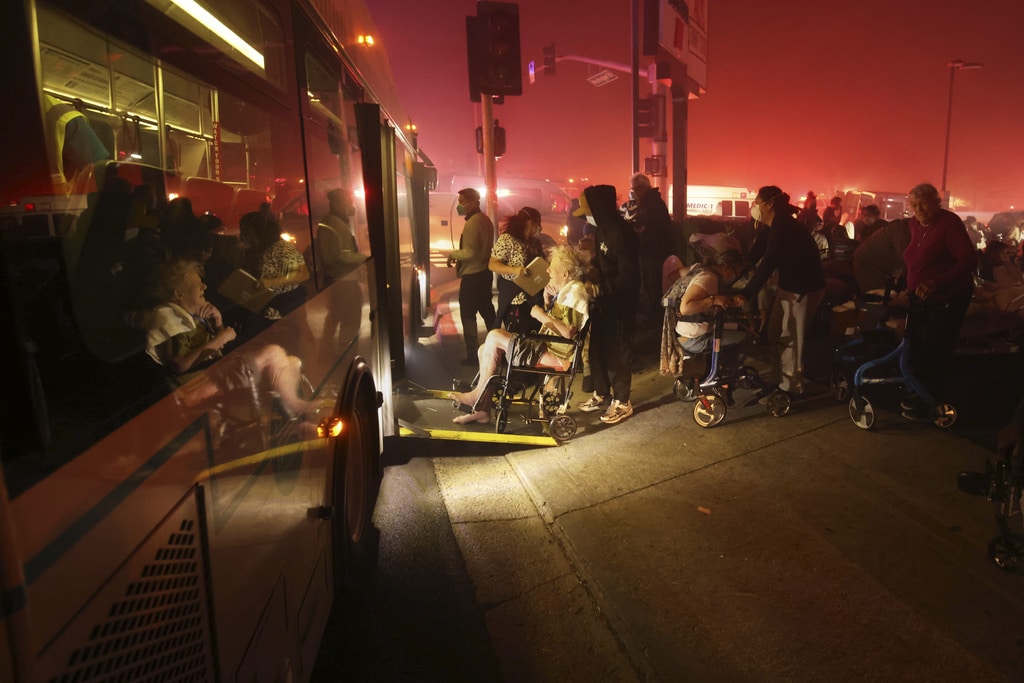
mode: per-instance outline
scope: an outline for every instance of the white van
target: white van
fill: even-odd
[[[709,216],[729,218],[748,218],[750,214],[750,206],[757,192],[742,187],[687,185],[687,216]]]
[[[498,217],[491,217],[497,229],[504,218],[517,212],[524,206],[531,206],[541,212],[543,231],[541,238],[546,247],[566,243],[567,217],[572,199],[565,191],[548,181],[540,179],[509,178],[499,177],[497,190],[498,200]],[[475,176],[457,175],[440,181],[437,190],[430,192],[430,237],[431,263],[439,270],[432,271],[431,282],[435,285],[440,284],[451,278],[445,276],[446,262],[445,254],[457,248],[462,229],[462,222],[456,211],[458,191],[469,186],[480,191],[482,206],[486,209],[486,184],[483,177]]]

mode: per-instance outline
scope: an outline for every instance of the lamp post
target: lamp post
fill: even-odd
[[[953,89],[955,72],[966,69],[978,69],[982,68],[983,64],[978,62],[968,62],[958,59],[948,62],[947,67],[950,71],[946,131],[944,157],[942,175],[942,195],[943,201],[948,209],[949,197],[946,186],[947,176],[951,125],[951,120],[953,108]]]

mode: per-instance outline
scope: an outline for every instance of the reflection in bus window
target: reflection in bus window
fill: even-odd
[[[157,61],[45,6],[38,7],[42,95],[78,126],[73,132],[92,129],[91,150],[82,160],[50,153],[55,191],[67,197],[53,212],[42,235],[54,241],[37,247],[37,258],[27,259],[19,272],[19,310],[32,310],[26,321],[26,333],[38,350],[34,358],[52,422],[54,463],[72,456],[172,390],[175,385],[167,366],[155,362],[145,330],[131,324],[150,303],[156,277],[171,259],[186,258],[209,264],[208,295],[225,321],[232,323],[241,340],[249,339],[302,302],[309,274],[300,252],[292,270],[295,282],[277,282],[284,271],[269,253],[300,248],[291,244],[275,247],[256,263],[246,264],[238,235],[241,217],[271,207],[278,178],[296,177],[302,166],[293,126],[275,119],[267,110]],[[278,301],[266,315],[256,316],[216,290],[229,274],[246,266],[296,301]],[[46,128],[51,149],[69,148],[72,128]],[[293,222],[288,228],[302,246],[310,244],[308,216]],[[47,305],[32,305],[45,293],[64,293]],[[28,286],[33,279],[52,284],[53,290]],[[234,346],[224,342],[218,350],[229,355]],[[88,428],[63,429],[70,423]]]

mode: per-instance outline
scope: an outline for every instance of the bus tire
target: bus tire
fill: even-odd
[[[379,447],[380,441],[378,429],[376,393],[371,375],[367,372],[361,376],[350,399],[343,404],[342,416],[346,424],[345,431],[335,444],[334,491],[335,511],[333,529],[333,537],[336,593],[369,588],[372,584],[377,562],[380,535],[373,523],[373,514],[382,481],[382,468]]]

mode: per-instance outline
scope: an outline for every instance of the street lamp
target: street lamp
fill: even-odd
[[[979,62],[968,62],[958,59],[949,62],[947,65],[950,71],[946,134],[942,178],[942,197],[948,208],[948,196],[946,187],[949,151],[952,109],[953,111],[953,87],[955,72],[967,69],[978,69],[982,68],[983,64]]]

